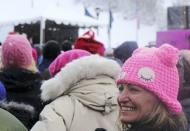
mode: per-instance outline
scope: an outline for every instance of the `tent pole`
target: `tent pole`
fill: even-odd
[[[43,44],[44,34],[45,24],[45,20],[42,16],[40,23],[40,44],[41,48]]]
[[[111,29],[112,28],[108,27],[108,47],[110,50],[111,46]]]

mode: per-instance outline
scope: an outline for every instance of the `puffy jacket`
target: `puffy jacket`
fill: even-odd
[[[114,61],[95,55],[91,55],[93,56],[88,56],[75,60],[68,64],[53,78],[43,83],[41,89],[42,89],[41,98],[45,101],[52,101],[50,104],[46,105],[40,115],[41,120],[37,122],[31,130],[32,131],[93,131],[97,128],[103,128],[109,131],[118,131],[119,129],[117,124],[118,118],[118,109],[117,100],[118,90],[114,79],[117,75],[120,70],[120,66]]]

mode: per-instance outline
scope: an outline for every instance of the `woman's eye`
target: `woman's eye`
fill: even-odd
[[[131,86],[128,86],[128,90],[131,91],[135,92],[139,91],[139,90]]]
[[[124,86],[122,85],[118,85],[118,88],[121,93],[124,89]]]

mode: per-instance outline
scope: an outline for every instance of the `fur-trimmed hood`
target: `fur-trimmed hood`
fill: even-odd
[[[120,69],[121,69],[119,65],[116,61],[112,60],[96,55],[90,55],[92,56],[87,56],[73,61],[65,66],[55,77],[48,80],[43,83],[41,87],[41,91],[42,91],[41,95],[41,99],[44,101],[52,100],[63,94],[65,92],[70,88],[81,80],[94,78],[98,76],[104,75],[115,79],[120,71]]]
[[[13,101],[8,102],[4,101],[6,102],[2,102],[0,103],[0,107],[1,107],[9,111],[9,110],[13,109],[11,110],[20,110],[21,111],[22,110],[31,114],[32,115],[34,115],[35,110],[33,106],[28,104],[15,102]]]

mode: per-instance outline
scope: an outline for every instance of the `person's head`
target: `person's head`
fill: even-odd
[[[69,51],[64,52],[57,56],[57,58],[50,64],[49,69],[50,75],[53,77],[60,71],[62,67],[63,67],[70,62],[74,60],[82,57],[91,55],[92,54],[87,51],[78,49],[74,49]]]
[[[120,59],[123,63],[130,57],[131,57],[132,54],[134,50],[138,48],[138,46],[136,42],[134,41],[127,41],[123,43],[114,50],[114,57]]]
[[[178,60],[178,50],[172,46],[168,45],[169,44],[165,44],[158,48],[140,48],[134,51],[133,55],[123,64],[122,71],[119,76],[117,80],[117,84],[121,86],[121,92],[118,98],[118,102],[120,107],[120,120],[124,123],[129,123],[148,122],[150,123],[154,121],[154,123],[157,122],[155,118],[159,119],[162,123],[162,124],[166,122],[171,123],[168,121],[172,120],[173,116],[180,116],[182,113],[182,109],[181,105],[177,99],[178,92],[179,86],[179,77],[176,65]],[[160,122],[157,126],[161,124]]]
[[[129,123],[133,122],[140,121],[145,117],[149,115],[150,111],[151,113],[153,109],[159,102],[159,101],[156,96],[151,93],[148,91],[138,86],[130,84],[125,84],[127,83],[119,85],[120,86],[119,89],[121,92],[121,93],[118,98],[118,101],[121,108],[120,115],[120,120],[124,122],[129,122]]]
[[[57,41],[51,40],[50,40],[44,45],[43,50],[43,58],[51,60],[53,60],[60,54],[61,50],[60,46]]]
[[[22,68],[27,69],[32,67],[32,70],[36,71],[37,69],[34,63],[32,62],[34,62],[32,54],[32,48],[29,42],[25,36],[17,34],[13,34],[15,35],[9,35],[6,39],[2,46],[2,60],[3,68]],[[33,65],[34,67],[31,66]]]
[[[72,50],[72,42],[68,40],[66,40],[62,42],[61,45],[61,50],[63,51],[67,51]]]

